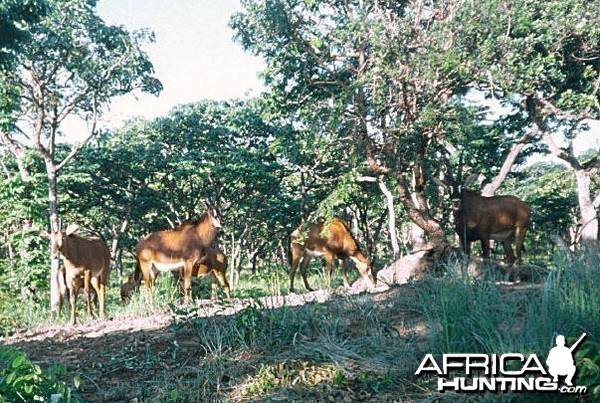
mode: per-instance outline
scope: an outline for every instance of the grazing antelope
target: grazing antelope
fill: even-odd
[[[136,255],[140,266],[141,274],[145,283],[147,292],[151,297],[151,289],[158,272],[171,272],[183,269],[184,294],[185,298],[189,298],[191,281],[194,266],[200,263],[206,252],[215,239],[218,231],[222,226],[222,218],[218,207],[209,207],[205,213],[196,220],[181,225],[172,229],[151,233],[140,240],[135,249]]]
[[[217,281],[225,290],[226,295],[228,299],[231,299],[230,292],[230,287],[226,277],[227,263],[227,259],[224,253],[218,250],[208,249],[206,259],[199,264],[196,276],[200,278],[210,277],[212,280],[211,289],[212,287],[211,299],[215,300],[217,295]]]
[[[302,242],[302,226],[291,234],[292,264],[290,274],[290,291],[294,292],[294,278],[298,265],[302,259],[301,272],[305,287],[308,291],[313,291],[307,280],[306,270],[308,263],[312,257],[324,257],[328,270],[328,286],[330,288],[334,259],[344,260],[349,259],[353,261],[363,278],[368,278],[372,285],[376,286],[372,271],[372,266],[359,248],[348,227],[342,220],[335,218],[325,227],[323,222],[312,225],[309,229],[307,238]],[[349,288],[345,265],[343,261],[342,270],[344,285]]]
[[[110,252],[104,241],[97,237],[85,238],[75,234],[78,228],[76,224],[70,224],[65,231],[61,230],[55,232],[53,238],[48,232],[39,232],[41,236],[54,240],[52,244],[52,253],[55,258],[62,259],[66,281],[66,285],[69,291],[70,307],[70,324],[74,325],[76,321],[76,299],[82,284],[85,291],[88,317],[92,315],[91,306],[90,283],[96,292],[99,304],[99,315],[102,319],[105,315],[104,307],[105,295],[105,288],[108,282],[110,266]]]
[[[453,181],[447,182],[436,181],[437,183],[450,188],[455,228],[464,251],[469,255],[471,242],[481,240],[483,257],[490,258],[490,240],[498,241],[502,243],[507,261],[511,265],[521,260],[524,238],[530,221],[531,213],[529,205],[517,197],[511,196],[499,196],[485,197],[474,191],[465,188],[477,179],[478,175],[472,174],[463,183]],[[515,240],[516,250],[516,258],[513,252],[511,244]]]
[[[128,278],[126,282],[121,285],[120,291],[121,301],[125,302],[129,301],[134,290],[138,288],[141,281],[142,276],[140,268],[139,263],[137,263],[133,271]]]

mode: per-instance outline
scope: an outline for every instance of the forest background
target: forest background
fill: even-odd
[[[288,272],[288,235],[304,221],[337,216],[347,221],[376,268],[382,268],[413,251],[427,249],[432,257],[443,260],[456,244],[449,199],[432,179],[474,173],[484,175],[480,188],[485,195],[513,194],[530,203],[533,221],[526,239],[525,263],[555,270],[557,250],[574,257],[598,254],[598,213],[600,205],[598,122],[600,115],[600,4],[583,0],[519,1],[484,0],[480,1],[244,0],[229,21],[237,44],[263,60],[263,92],[244,99],[195,100],[154,118],[132,118],[118,127],[107,127],[102,120],[113,100],[131,92],[159,95],[163,88],[145,48],[156,38],[150,30],[132,31],[103,22],[92,0],[7,0],[0,3],[0,77],[0,137],[1,141],[0,210],[0,323],[8,329],[24,324],[23,305],[55,310],[57,298],[54,280],[58,262],[51,262],[48,243],[35,232],[77,222],[84,234],[101,236],[108,243],[113,259],[111,281],[114,287],[133,269],[133,247],[144,234],[176,226],[203,213],[203,205],[231,202],[218,242],[229,258],[229,275],[234,289],[240,278]],[[73,116],[85,122],[76,142],[64,131]]]

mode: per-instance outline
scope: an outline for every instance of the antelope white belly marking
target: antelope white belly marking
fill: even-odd
[[[165,263],[153,261],[152,264],[156,269],[162,272],[168,272],[177,270],[182,269],[184,265],[183,261],[171,263]]]
[[[492,233],[490,234],[490,238],[494,240],[501,241],[507,240],[507,239],[511,238],[514,234],[514,230],[509,230],[504,232]]]
[[[317,251],[308,249],[306,249],[305,252],[306,255],[310,257],[320,257],[324,256],[324,253],[322,252]]]

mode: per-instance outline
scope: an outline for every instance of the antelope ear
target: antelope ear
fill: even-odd
[[[34,231],[33,233],[41,237],[48,239],[50,239],[51,234],[50,233],[46,231],[38,230],[39,231]]]
[[[475,182],[482,182],[485,178],[485,176],[481,174],[472,174],[468,176],[464,182],[463,186],[465,187]]]
[[[449,186],[437,177],[432,177],[433,182],[437,184],[439,186],[443,188],[447,188]]]
[[[67,236],[72,234],[76,232],[78,229],[79,228],[77,224],[69,224],[65,232],[65,233]]]

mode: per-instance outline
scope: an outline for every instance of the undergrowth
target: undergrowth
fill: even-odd
[[[427,320],[429,328],[429,353],[439,355],[447,353],[470,353],[499,354],[509,353],[534,354],[544,359],[555,344],[555,337],[560,334],[565,335],[571,344],[584,333],[588,334],[586,339],[574,356],[579,370],[576,384],[588,386],[588,396],[600,396],[600,292],[600,256],[596,252],[573,258],[561,254],[554,259],[555,264],[541,284],[508,285],[496,279],[483,280],[455,274],[450,269],[442,279],[431,278],[413,285],[418,297],[417,305]],[[433,379],[420,380],[429,390],[437,390]],[[540,396],[539,400],[544,402],[549,396]],[[509,399],[520,399],[518,395]]]
[[[600,259],[597,253],[574,257],[556,256],[553,267],[541,283],[506,284],[501,277],[478,279],[450,270],[441,278],[428,278],[382,294],[335,297],[326,302],[267,308],[259,298],[246,300],[243,308],[233,313],[224,313],[230,302],[221,299],[222,313],[210,316],[200,315],[195,304],[181,304],[174,281],[168,276],[161,276],[151,302],[143,292],[135,293],[129,304],[119,302],[116,286],[109,293],[107,311],[109,316],[123,318],[168,313],[169,308],[177,319],[173,329],[184,328],[191,332],[203,358],[185,378],[172,379],[169,374],[159,375],[145,383],[144,398],[149,401],[202,401],[220,399],[245,400],[360,400],[405,400],[418,399],[451,401],[465,396],[437,393],[434,379],[413,375],[425,354],[464,353],[502,354],[507,353],[535,354],[545,358],[558,334],[565,334],[570,343],[585,332],[588,336],[575,355],[578,371],[575,383],[588,386],[588,397],[600,394],[600,292]],[[288,277],[274,271],[263,275],[243,276],[233,291],[233,296],[255,297],[287,294]],[[318,270],[312,270],[311,285],[324,288],[325,278]],[[208,299],[210,283],[197,291]],[[525,396],[507,395],[501,399],[520,400]],[[550,396],[541,397],[526,395],[530,399],[547,400]],[[481,400],[497,400],[498,396],[483,396]]]
[[[415,362],[417,357],[412,334],[400,335],[388,314],[395,304],[378,304],[372,295],[341,297],[321,304],[311,303],[296,307],[284,306],[267,310],[257,299],[231,316],[188,317],[180,326],[192,325],[201,348],[210,362],[221,365],[220,376],[216,376],[212,365],[199,367],[194,386],[177,389],[178,396],[184,400],[198,398],[199,384],[207,393],[201,396],[203,400],[230,398],[234,399],[279,398],[309,400],[328,395],[336,399],[349,399],[366,398],[377,393],[399,391],[400,379],[409,375],[405,362]],[[223,372],[232,372],[230,365],[242,352],[247,359],[237,365],[244,374],[242,383],[223,383]],[[167,386],[161,395],[166,398],[170,392]]]
[[[58,379],[66,374],[66,369],[60,365],[55,365],[47,369],[43,370],[38,366],[32,363],[25,354],[11,347],[0,346],[0,402],[33,402],[31,401],[56,403],[63,402],[69,402],[73,400],[71,391],[65,382]]]

